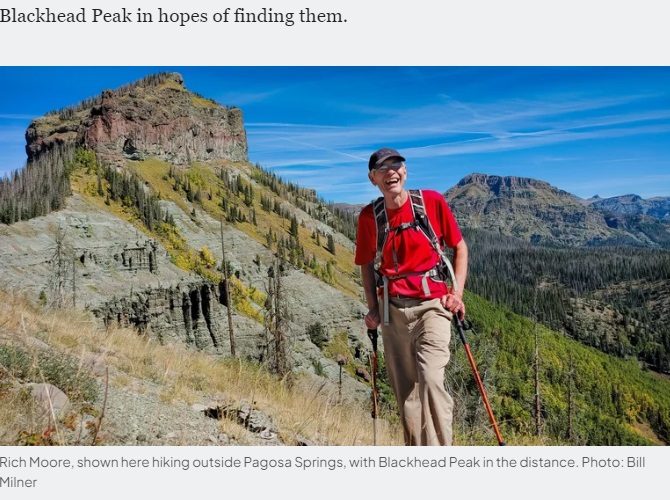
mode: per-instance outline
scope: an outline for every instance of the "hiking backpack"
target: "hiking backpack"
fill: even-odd
[[[458,291],[458,286],[451,263],[442,248],[434,230],[426,213],[422,190],[409,190],[410,201],[414,220],[394,227],[389,227],[388,218],[383,197],[379,197],[372,203],[373,213],[376,225],[376,255],[374,261],[374,267],[377,278],[377,286],[384,286],[386,295],[388,279],[397,279],[415,275],[424,275],[422,282],[424,293],[427,297],[430,293],[427,282],[428,277],[438,277],[444,280],[450,280],[454,291]],[[418,272],[388,277],[381,275],[380,271],[383,249],[390,232],[397,232],[410,228],[418,228],[428,240],[433,248],[439,255],[439,263],[432,269],[425,272]],[[393,254],[394,268],[398,269],[397,257],[394,250]]]

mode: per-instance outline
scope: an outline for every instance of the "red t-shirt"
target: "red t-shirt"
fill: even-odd
[[[390,231],[383,249],[380,271],[384,275],[390,277],[411,273],[427,271],[435,267],[439,260],[439,256],[419,227],[411,227],[397,231]],[[426,214],[439,241],[449,248],[454,248],[463,238],[450,209],[440,193],[430,190],[422,190]],[[375,259],[377,231],[371,203],[360,212],[358,223],[355,262],[358,266],[372,263]],[[424,294],[422,283],[423,275],[416,275],[403,278],[389,279],[389,294],[420,298],[427,298]],[[398,209],[386,209],[390,229],[403,223],[414,221],[410,198]],[[438,298],[447,293],[447,287],[445,283],[432,278],[428,278],[430,293],[429,298]],[[394,263],[393,254],[395,249],[397,268]]]

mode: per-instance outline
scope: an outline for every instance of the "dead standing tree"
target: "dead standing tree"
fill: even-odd
[[[48,262],[51,268],[50,287],[51,293],[50,302],[54,307],[59,309],[65,306],[65,292],[67,283],[69,279],[68,272],[70,261],[72,261],[72,272],[73,300],[76,306],[76,282],[74,278],[75,269],[73,256],[71,257],[71,250],[66,247],[65,240],[66,231],[63,227],[59,227],[56,232],[55,239],[55,247],[54,252]]]
[[[275,264],[268,269],[268,276],[266,308],[266,330],[269,334],[268,345],[268,358],[272,371],[282,378],[287,375],[290,371],[287,354],[287,338],[286,331],[288,320],[288,310],[283,283],[284,262],[278,257]]]
[[[224,288],[223,292],[225,295],[225,300],[227,311],[228,322],[230,342],[231,355],[233,358],[236,356],[235,341],[232,316],[232,306],[230,290],[230,279],[229,266],[226,258],[224,241],[223,236],[223,217],[220,221],[221,245],[222,249],[222,269],[224,277]]]
[[[569,350],[569,361],[568,384],[568,401],[567,405],[568,417],[568,423],[567,438],[570,444],[573,444],[575,441],[575,435],[573,425],[574,406],[573,395],[574,373],[574,367],[572,355],[572,350]]]

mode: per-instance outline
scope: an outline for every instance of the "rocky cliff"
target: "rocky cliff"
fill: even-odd
[[[177,165],[185,165],[197,161],[224,159],[237,162],[247,160],[247,145],[241,109],[225,107],[186,90],[182,77],[177,73],[169,73],[146,79],[116,90],[106,90],[97,98],[34,120],[26,131],[26,151],[30,162],[56,145],[73,142],[94,150],[104,158],[122,157],[136,159],[152,156]]]

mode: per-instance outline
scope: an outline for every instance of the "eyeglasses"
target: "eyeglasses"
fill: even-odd
[[[384,173],[392,169],[395,170],[399,170],[403,165],[404,167],[404,162],[394,162],[389,165],[390,164],[385,164],[373,169],[379,172]]]

